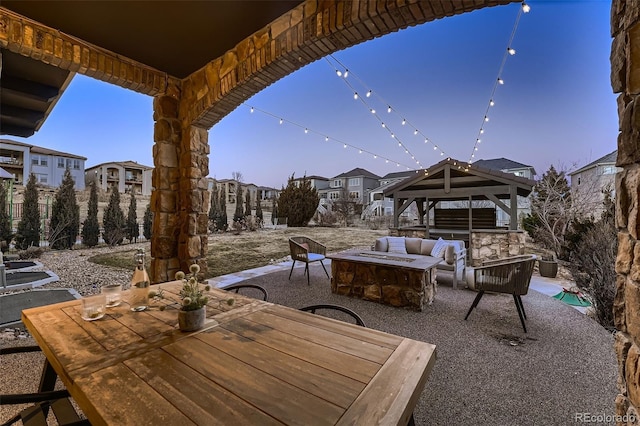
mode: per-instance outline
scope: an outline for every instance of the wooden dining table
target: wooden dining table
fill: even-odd
[[[92,425],[335,425],[405,425],[409,420],[435,361],[435,345],[402,337],[216,289],[210,290],[205,327],[195,332],[181,332],[177,326],[177,311],[170,303],[172,298],[176,299],[182,283],[175,281],[151,287],[163,289],[165,298],[152,302],[147,310],[133,313],[126,303],[108,310],[102,319],[87,322],[81,318],[81,302],[79,300],[22,310],[22,320],[45,354],[46,358]]]

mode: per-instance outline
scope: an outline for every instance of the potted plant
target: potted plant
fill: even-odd
[[[538,261],[539,265],[539,272],[542,277],[555,278],[557,274],[558,270],[558,264],[554,254],[548,254],[546,255],[542,255]]]

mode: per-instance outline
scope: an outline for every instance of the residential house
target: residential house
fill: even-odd
[[[417,170],[410,170],[408,171],[389,173],[379,179],[379,187],[372,189],[369,193],[368,204],[362,214],[362,218],[364,219],[371,216],[378,216],[393,215],[393,199],[384,197],[384,190],[398,182],[416,174]]]
[[[369,197],[370,192],[379,186],[380,177],[365,169],[359,168],[355,168],[351,170],[334,177],[329,180],[329,188],[327,189],[328,203],[333,204],[346,201],[350,203],[354,206],[354,213],[361,214],[365,205]]]
[[[310,181],[311,188],[315,188],[319,195],[321,200],[327,198],[327,194],[329,186],[329,179],[321,176],[312,175],[310,176],[306,176],[306,179]],[[293,179],[293,183],[297,188],[305,177],[303,177]]]
[[[61,185],[66,169],[69,169],[77,190],[85,189],[84,170],[86,158],[78,155],[57,151],[29,144],[6,139],[0,139],[0,166],[14,176],[14,183],[18,185],[25,185],[30,173],[35,175],[38,185],[55,188]]]
[[[97,184],[98,188],[109,192],[113,187],[117,188],[120,193],[129,193],[133,192],[136,195],[150,196],[152,188],[152,167],[139,164],[133,161],[125,161],[123,162],[110,162],[98,164],[87,169],[85,175],[85,181],[87,185],[94,180]]]
[[[606,190],[610,192],[615,197],[615,174],[623,169],[616,167],[617,154],[616,150],[570,173],[569,174],[572,199],[581,204],[584,211],[589,212],[597,216],[603,211],[603,203]]]

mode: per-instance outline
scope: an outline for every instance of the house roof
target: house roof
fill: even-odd
[[[487,194],[499,198],[510,198],[510,187],[514,186],[518,196],[529,196],[536,181],[497,170],[474,165],[466,166],[467,163],[454,159],[446,159],[425,170],[421,170],[413,176],[396,183],[384,191],[384,195],[391,198],[395,195],[406,198],[410,192],[412,197],[422,197],[441,200],[465,200],[471,197],[475,200],[488,199]]]
[[[395,172],[389,173],[380,178],[381,179],[383,180],[388,179],[396,179],[409,177],[415,175],[416,170],[408,170],[410,171]]]
[[[22,142],[6,139],[0,139],[0,143],[11,145],[20,146],[29,148],[29,151],[38,154],[61,156],[71,158],[81,159],[86,161],[88,158],[74,154],[53,150],[46,148]]]
[[[569,173],[570,176],[601,165],[615,165],[617,158],[617,150],[612,152],[584,166],[579,169]]]
[[[143,165],[131,160],[126,160],[128,161],[116,162],[116,161],[100,163],[90,167],[86,168],[86,170],[90,170],[95,168],[100,167],[107,165],[118,165],[127,168],[140,168],[146,170],[150,170],[154,168],[152,167],[144,165]]]
[[[323,180],[327,181],[330,179],[325,177],[314,175],[310,175],[305,177],[310,180],[312,179],[317,180]],[[301,177],[299,177],[292,180],[297,181],[302,180],[305,176]]]
[[[376,175],[369,171],[365,169],[361,168],[355,168],[353,169],[334,177],[337,178],[360,177],[363,177],[375,179],[380,179],[380,176]]]
[[[523,164],[503,157],[501,158],[485,160],[478,160],[472,164],[486,169],[499,170],[506,170],[528,168],[534,169],[532,166]]]

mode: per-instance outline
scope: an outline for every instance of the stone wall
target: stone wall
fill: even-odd
[[[525,254],[525,232],[521,231],[493,230],[480,230],[471,232],[471,239],[468,256],[468,265],[473,266],[480,266],[483,260],[490,260]]]
[[[616,263],[617,287],[614,303],[614,320],[617,331],[614,345],[618,360],[619,374],[617,383],[619,392],[615,401],[616,420],[619,425],[639,424],[638,410],[640,406],[640,246],[637,242],[640,232],[640,96],[640,2],[635,1],[613,0],[611,14],[611,30],[613,38],[611,57],[611,82],[614,93],[619,93],[618,100],[619,125],[617,166],[623,167],[616,177],[616,223],[618,230],[618,251]]]

